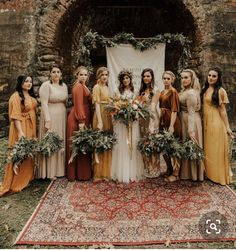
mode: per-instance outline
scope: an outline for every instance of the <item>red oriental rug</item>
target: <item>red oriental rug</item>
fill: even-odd
[[[220,240],[236,240],[236,194],[227,186],[217,185],[207,181],[203,182],[180,181],[173,183],[166,183],[160,179],[151,179],[129,184],[118,184],[114,182],[69,182],[65,179],[59,179],[53,182],[27,224],[18,237],[16,244],[64,245],[88,245],[97,244],[134,245],[163,243],[169,240],[173,242],[186,242],[216,240],[210,237],[214,234]],[[215,217],[214,213],[219,213],[221,217]]]

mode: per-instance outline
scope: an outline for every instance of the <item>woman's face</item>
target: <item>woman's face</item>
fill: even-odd
[[[52,82],[59,82],[60,79],[62,74],[61,73],[60,69],[56,67],[53,67],[50,74]]]
[[[131,81],[129,76],[127,75],[126,74],[123,78],[122,83],[124,86],[124,87],[128,87],[130,85]]]
[[[77,77],[78,81],[83,84],[85,84],[88,79],[88,71],[86,69],[82,69],[78,72]]]
[[[172,82],[173,80],[172,76],[166,73],[164,74],[162,80],[163,78],[163,83],[166,89],[167,88],[168,88],[172,86]]]
[[[218,79],[218,72],[214,71],[215,70],[210,70],[208,74],[208,81],[209,85],[215,85]]]
[[[191,86],[191,80],[192,82],[191,76],[189,72],[182,72],[181,75],[181,82],[184,88],[190,88]]]
[[[99,78],[102,83],[107,83],[108,81],[108,75],[109,77],[108,71],[103,71],[100,76],[100,78]]]
[[[29,91],[32,87],[32,78],[28,76],[22,84],[22,90],[27,91]]]
[[[148,71],[144,73],[143,76],[143,82],[148,85],[149,84],[150,84],[152,80],[152,76],[150,72]]]

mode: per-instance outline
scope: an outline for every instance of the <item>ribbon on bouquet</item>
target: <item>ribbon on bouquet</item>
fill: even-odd
[[[132,141],[132,122],[130,122],[128,123],[127,132],[128,132],[127,137],[127,143],[129,147],[130,157],[132,160],[132,148],[133,150]]]

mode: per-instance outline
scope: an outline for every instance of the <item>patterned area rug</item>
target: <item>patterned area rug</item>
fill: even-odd
[[[58,179],[49,188],[42,200],[18,238],[16,244],[67,245],[85,245],[98,244],[131,245],[162,243],[167,241],[176,242],[207,241],[199,226],[202,216],[210,212],[220,212],[227,221],[227,225],[226,232],[219,237],[220,240],[236,240],[236,195],[229,187],[217,185],[207,181],[202,183],[187,181],[179,181],[175,183],[166,183],[162,180],[154,179],[145,180],[137,183],[123,184],[102,181],[96,182],[69,182],[65,179]],[[216,218],[209,218],[213,220]]]

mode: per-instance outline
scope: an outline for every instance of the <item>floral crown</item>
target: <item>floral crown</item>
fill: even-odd
[[[132,78],[132,73],[128,70],[125,69],[121,71],[118,75],[118,80],[121,82],[122,81],[124,76],[127,75],[131,80]]]

